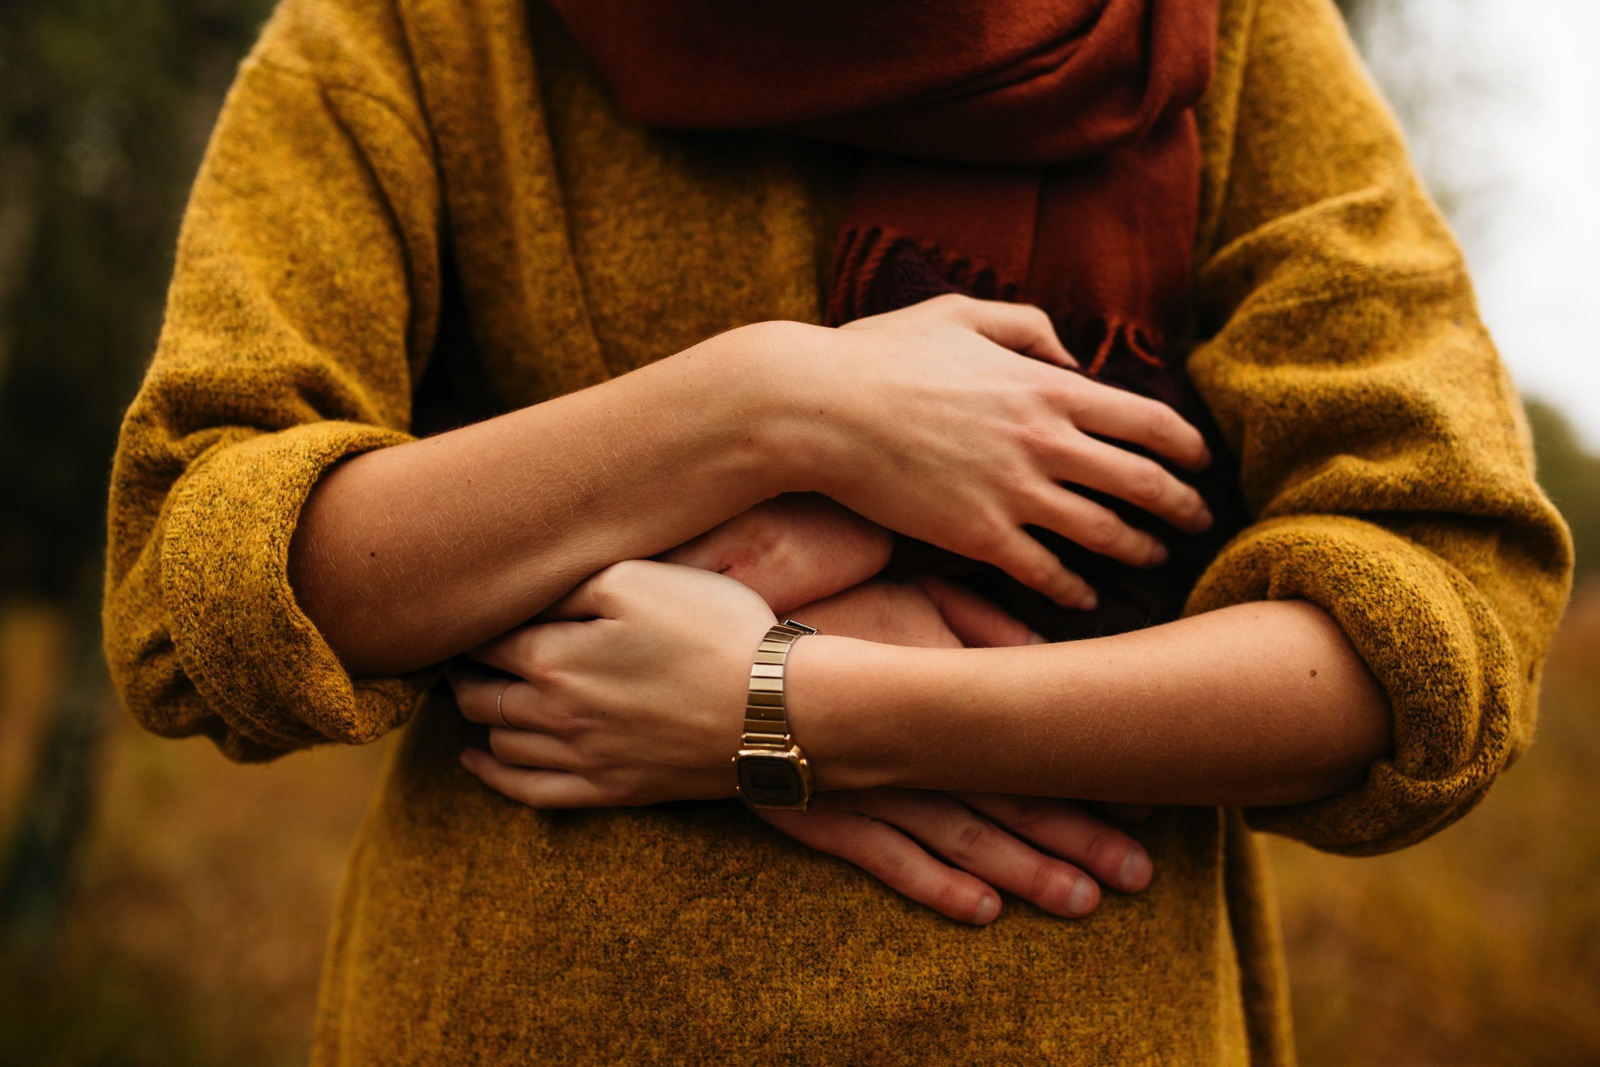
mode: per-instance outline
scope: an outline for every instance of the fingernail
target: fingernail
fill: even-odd
[[[1094,610],[1098,604],[1098,599],[1096,593],[1091,590],[1085,593],[1080,599],[1078,603],[1079,610],[1088,611]]]
[[[1000,903],[997,897],[991,896],[984,896],[972,916],[972,923],[979,925],[985,925],[991,922],[998,916],[1000,909]]]
[[[1157,567],[1165,563],[1169,557],[1169,552],[1166,546],[1160,542],[1156,542],[1153,547],[1146,566],[1153,567]]]
[[[1141,850],[1135,849],[1126,856],[1115,878],[1116,887],[1125,892],[1137,892],[1148,884],[1153,872],[1152,864],[1148,856]]]
[[[1209,508],[1202,506],[1200,514],[1196,520],[1197,530],[1202,531],[1209,529],[1212,525],[1214,521],[1214,517]]]
[[[1095,889],[1088,878],[1079,878],[1076,883],[1067,900],[1067,909],[1070,915],[1079,916],[1087,914],[1095,908]]]
[[[1045,637],[1036,632],[1029,630],[1026,643],[1029,645],[1039,645],[1049,643]]]

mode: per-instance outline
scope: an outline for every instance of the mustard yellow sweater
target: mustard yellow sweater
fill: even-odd
[[[624,120],[550,12],[525,0],[284,0],[231,92],[188,208],[161,346],[124,428],[113,479],[105,618],[107,654],[127,707],[155,732],[209,735],[234,759],[264,759],[316,742],[362,743],[410,721],[354,851],[330,946],[316,1039],[317,1063],[1288,1063],[1292,1058],[1270,898],[1248,826],[1289,834],[1323,848],[1365,854],[1412,843],[1464,814],[1530,738],[1541,656],[1566,594],[1570,550],[1562,524],[1535,487],[1518,404],[1481,324],[1457,249],[1424,193],[1327,0],[1223,0],[1216,81],[1203,105],[1202,225],[1195,261],[1199,338],[1188,368],[1238,457],[1254,524],[1225,549],[1192,594],[1192,612],[1263,598],[1307,598],[1336,616],[1393,701],[1394,748],[1351,793],[1293,809],[1169,809],[1136,831],[1155,857],[1156,882],[1141,896],[1110,896],[1089,920],[1067,922],[1014,902],[990,928],[965,928],[905,901],[855,869],[783,839],[732,802],[542,815],[487,791],[456,765],[464,726],[426,677],[352,680],[294,601],[285,562],[298,511],[320,474],[341,457],[407,440],[423,375],[483,413],[527,405],[606,379],[739,324],[776,317],[814,321],[848,163],[843,154],[773,135],[667,135]]]

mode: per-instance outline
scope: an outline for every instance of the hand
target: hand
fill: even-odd
[[[467,668],[452,672],[451,683],[463,715],[490,728],[490,754],[469,749],[464,765],[499,791],[534,807],[618,806],[733,795],[731,759],[739,741],[752,651],[775,618],[756,593],[727,577],[679,565],[628,560],[608,568],[575,589],[540,618],[555,619],[517,629],[471,653],[471,659],[502,674]],[[922,610],[919,639],[959,647],[961,642],[944,623],[932,598],[919,587],[877,583],[835,597],[835,610],[870,599]],[[970,593],[933,586],[977,616],[987,609],[995,630],[1012,621]],[[879,607],[871,617],[893,623],[894,614]]]
[[[786,494],[766,501],[659,557],[662,561],[687,565],[728,575],[759,593],[775,613],[788,614],[801,605],[826,598],[873,578],[888,563],[892,548],[890,532],[818,494]]]
[[[1074,364],[1040,309],[951,295],[835,329],[794,335],[801,350],[786,357],[784,372],[796,395],[791,406],[806,419],[797,453],[810,456],[809,485],[881,525],[993,565],[1066,607],[1092,608],[1094,592],[1023,528],[1037,525],[1132,566],[1154,566],[1165,560],[1166,550],[1155,538],[1126,524],[1112,511],[1061,485],[1065,481],[1111,494],[1146,509],[1182,530],[1198,532],[1210,526],[1211,517],[1200,495],[1153,461],[1090,435],[1136,444],[1191,469],[1210,460],[1199,431],[1163,404],[1062,370]]]
[[[728,795],[732,791],[727,758],[739,727],[717,725],[724,715],[741,715],[745,657],[721,665],[719,655],[743,625],[755,636],[773,621],[736,582],[667,565],[635,563],[610,567],[551,610],[562,617],[591,616],[591,621],[528,626],[482,648],[473,658],[525,680],[468,670],[451,675],[458,701],[466,717],[489,726],[492,755],[472,748],[461,755],[465,767],[503,795],[538,808],[647,803],[662,799]],[[997,889],[1010,891],[1055,914],[1078,917],[1092,911],[1101,897],[1097,879],[1129,893],[1145,888],[1152,870],[1148,856],[1129,838],[1069,801],[881,789],[819,794],[810,812],[756,812],[795,840],[858,865],[899,892],[958,921],[988,923],[1000,912]],[[915,584],[870,583],[808,607],[807,616],[868,638],[894,635],[909,643],[962,644],[941,613],[941,602],[960,626],[998,641],[1012,628],[1024,637],[1026,629],[980,598],[940,581]],[[633,688],[687,662],[689,682],[732,670],[738,673],[726,713],[704,715],[716,701],[681,706],[682,724],[657,723],[657,730],[612,732],[604,695],[607,684]],[[677,636],[658,613],[664,596],[694,620]],[[710,744],[708,758],[697,766],[674,755]],[[709,635],[699,642],[673,639]],[[599,633],[601,623],[622,623]]]
[[[819,793],[807,813],[756,810],[758,817],[804,844],[853,863],[902,894],[957,921],[986,924],[1000,912],[999,890],[1010,892],[1053,914],[1077,918],[1092,912],[1100,900],[1099,881],[1128,893],[1146,887],[1153,871],[1148,856],[1129,838],[1074,802],[1052,799],[885,789]],[[1044,642],[1039,636],[983,598],[940,579],[924,577],[908,583],[871,582],[793,611],[794,616],[830,634],[918,647],[996,647]]]
[[[757,816],[799,842],[852,863],[909,898],[955,920],[983,926],[1000,914],[999,890],[1009,892],[1054,915],[1083,917],[1099,906],[1101,883],[1132,894],[1147,887],[1154,871],[1148,854],[1132,839],[1071,801],[986,794],[951,794],[898,789],[873,789],[819,794],[808,812],[756,811]]]
[[[1044,640],[988,601],[939,578],[922,577],[903,583],[869,582],[889,561],[893,543],[888,531],[818,494],[785,494],[765,502],[657,558],[726,575],[757,591],[778,615],[796,614],[828,633],[893,644],[935,647],[994,647],[1038,643]]]
[[[723,798],[736,793],[731,756],[739,747],[751,660],[760,639],[776,619],[757,593],[730,578],[690,567],[647,561],[625,561],[602,570],[545,612],[538,623],[517,629],[471,653],[471,659],[503,674],[467,669],[452,672],[451,685],[466,718],[489,726],[491,755],[472,748],[462,755],[464,765],[493,788],[534,808],[563,808],[643,805],[667,800]]]
[[[871,581],[786,613],[831,635],[912,647],[1004,647],[1042,643],[1046,640],[990,602],[968,590],[938,578],[923,576],[908,582]]]

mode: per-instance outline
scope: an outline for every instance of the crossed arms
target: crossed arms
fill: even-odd
[[[1207,461],[1198,433],[1165,407],[1061,371],[1070,360],[1037,310],[950,297],[836,330],[772,323],[733,332],[610,383],[437,438],[365,454],[331,471],[308,502],[291,552],[291,576],[303,607],[355,674],[405,671],[479,647],[480,659],[516,678],[537,675],[523,623],[608,564],[660,555],[784,492],[819,492],[866,519],[994,564],[1069,608],[1091,605],[1093,593],[1023,530],[1039,524],[1132,565],[1159,563],[1163,546],[1060,483],[1083,484],[1137,503],[1184,530],[1210,523],[1200,497],[1153,462],[1092,436],[1140,445],[1191,467]],[[785,832],[849,859],[954,918],[984,922],[999,909],[990,885],[1013,890],[1063,915],[1091,911],[1099,890],[1054,855],[1071,859],[1106,884],[1138,890],[1150,871],[1133,841],[1075,805],[1017,801],[1023,795],[1132,803],[1281,803],[1326,795],[1353,783],[1389,742],[1385,698],[1330,618],[1307,604],[1259,604],[1129,636],[1061,646],[966,650],[960,644],[1021,645],[1030,635],[952,588],[861,586],[883,563],[871,526],[826,508],[807,517],[835,567],[786,566],[770,551],[766,593],[780,610],[822,599],[806,611],[834,637],[814,639],[796,664],[796,711],[829,801],[806,816],[773,820]],[[654,714],[623,721],[615,693],[554,696],[525,701],[528,730],[493,730],[495,756],[469,755],[467,766],[504,793],[539,806],[613,804],[732,794],[727,759],[737,739],[737,716],[703,722],[672,713],[698,685],[713,691],[696,705],[727,710],[741,693],[750,635],[770,606],[730,580],[663,566],[669,584],[626,593],[652,606],[627,629],[664,657],[639,696]],[[754,550],[726,533],[678,549],[678,558],[728,570]],[[482,674],[458,674],[457,694],[469,718],[495,714]],[[622,753],[670,751],[681,760],[651,780]],[[666,628],[715,636],[714,651],[652,642]],[[618,679],[617,660],[589,659],[593,680]],[[571,618],[605,614],[567,597],[554,610]],[[913,836],[972,873],[940,865],[909,839]],[[945,649],[893,650],[891,640]],[[883,743],[915,734],[918,746]]]

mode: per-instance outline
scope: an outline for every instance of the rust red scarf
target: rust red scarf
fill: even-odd
[[[1155,358],[1183,333],[1197,208],[1199,161],[1193,107],[1208,85],[1214,44],[1215,0],[817,0],[781,4],[734,0],[555,0],[555,6],[630,116],[648,124],[697,129],[782,128],[869,150],[842,229],[827,317],[841,323],[875,309],[890,253],[901,241],[916,246],[952,284],[975,292],[1039,303],[1064,326],[1065,339],[1086,364],[1102,363],[1120,342],[1139,357]]]
[[[687,129],[779,129],[866,149],[839,236],[825,317],[833,325],[951,291],[1036,303],[1050,313],[1068,347],[1100,379],[1162,399],[1207,429],[1209,421],[1181,371],[1199,193],[1199,145],[1193,109],[1209,82],[1214,46],[1216,0],[819,0],[782,4],[742,0],[553,0],[554,6],[630,117],[648,124]],[[1174,560],[1154,576],[1142,576],[1055,539],[1043,538],[1101,591],[1101,611],[1072,621],[1006,594],[995,581],[977,583],[1051,637],[1133,628],[1174,615],[1190,585],[1232,524],[1221,522],[1215,536],[1189,540],[1118,503],[1124,517],[1166,538]],[[1198,484],[1221,519],[1234,495],[1231,475],[1220,469]]]

